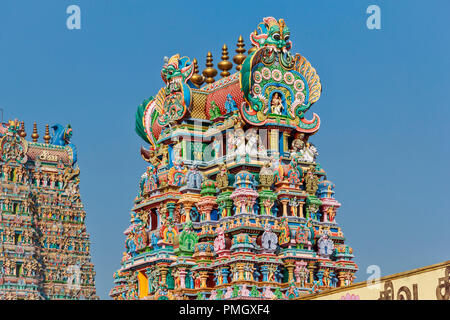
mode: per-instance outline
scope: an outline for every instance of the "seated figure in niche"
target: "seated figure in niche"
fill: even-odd
[[[271,113],[281,115],[283,110],[283,107],[281,95],[277,92],[275,92],[272,97],[271,104]]]
[[[180,164],[182,161],[182,139],[176,137],[174,138],[173,153],[173,163],[176,164]]]

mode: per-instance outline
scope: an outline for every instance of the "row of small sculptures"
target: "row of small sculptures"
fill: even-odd
[[[30,228],[24,228],[23,230],[19,230],[13,227],[4,227],[4,229],[0,230],[0,235],[2,238],[4,243],[14,243],[15,241],[15,236],[17,231],[21,231],[20,243],[25,244],[31,244],[33,240],[34,236],[34,230]]]
[[[28,277],[36,275],[39,270],[39,266],[37,260],[33,259],[29,260],[24,260],[20,268],[20,275],[22,276],[26,276]],[[16,269],[18,266],[15,260],[10,259],[6,258],[3,262],[2,273],[5,275],[16,275]]]
[[[1,167],[1,181],[10,181],[16,183],[29,183],[29,177],[31,177],[31,183],[39,187],[48,187],[52,188],[63,189],[67,186],[69,181],[73,180],[77,180],[80,173],[79,168],[74,168],[69,166],[64,169],[60,169],[59,172],[42,172],[38,165],[34,170],[31,170],[29,174],[25,166],[11,166],[7,164],[3,164]]]

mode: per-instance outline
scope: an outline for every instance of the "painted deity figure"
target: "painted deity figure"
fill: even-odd
[[[329,206],[326,210],[326,212],[328,216],[328,220],[329,222],[333,222],[335,218],[336,212],[336,208],[333,206]]]
[[[263,234],[261,239],[262,243],[261,244],[263,248],[265,251],[273,253],[277,248],[278,240],[278,236],[272,231],[272,227],[267,223],[263,230],[265,230]]]
[[[297,297],[298,297],[298,290],[293,280],[289,283],[288,291],[287,289],[286,296],[289,300],[290,299]]]
[[[247,154],[246,145],[246,141],[245,134],[243,129],[240,128],[235,131],[236,156],[237,163],[238,162],[242,160],[245,160],[246,152]]]
[[[253,274],[254,268],[252,264],[248,263],[244,265],[244,276],[245,280],[252,281],[253,281]]]
[[[214,158],[217,159],[221,156],[221,146],[220,139],[216,137],[214,137],[213,141],[212,146],[214,153]]]
[[[315,195],[317,191],[319,182],[319,178],[315,175],[315,169],[313,165],[308,171],[305,177],[305,190],[308,194]]]
[[[231,129],[229,132],[228,130],[226,135],[227,145],[227,157],[233,156],[236,150],[236,138],[234,133]]]
[[[268,286],[264,288],[263,293],[262,293],[264,297],[268,299],[272,299],[276,297],[275,296],[273,292],[271,291],[270,286],[269,288]]]
[[[330,287],[331,281],[330,272],[328,268],[324,270],[323,275],[323,285],[328,287],[329,285]]]
[[[217,298],[217,292],[216,290],[212,290],[210,295],[209,300],[216,300]]]
[[[225,238],[225,236],[223,228],[219,227],[216,231],[217,232],[217,236],[215,240],[214,241],[214,250],[217,252],[221,250],[224,250],[226,245]]]
[[[275,276],[275,274],[277,270],[277,266],[273,265],[269,265],[268,270],[268,281],[270,282],[274,282],[276,281]]]
[[[305,287],[305,285],[307,281],[308,275],[308,271],[306,267],[306,262],[302,261],[296,261],[294,270],[294,274],[296,279],[296,282],[300,284],[301,287]]]
[[[189,170],[186,175],[186,179],[187,187],[190,188],[195,189],[199,189],[201,188],[201,184],[203,180],[201,173],[198,170],[198,165],[194,164]]]
[[[297,153],[297,152],[301,152],[305,147],[305,137],[304,133],[297,133],[294,140],[292,141],[291,148],[292,152]]]
[[[158,154],[162,156],[159,168],[161,168],[166,167],[169,163],[169,153],[168,146],[166,145],[162,145],[160,149],[158,153]]]
[[[307,143],[305,147],[302,149],[301,154],[301,159],[306,162],[314,162],[317,157],[319,154],[316,147],[311,143]]]
[[[238,110],[236,102],[234,101],[232,96],[230,95],[232,94],[227,94],[226,100],[225,103],[226,112],[229,113],[233,112],[237,110]]]
[[[318,241],[319,254],[320,256],[325,258],[329,258],[334,248],[334,244],[332,240],[330,239],[328,235],[328,231],[325,231],[322,235]]]
[[[247,143],[245,147],[246,152],[249,156],[256,157],[258,154],[258,135],[257,135],[255,130],[254,129],[250,129],[246,135]]]
[[[271,112],[274,114],[281,115],[283,110],[282,98],[278,92],[275,92],[272,97],[271,104]]]
[[[182,141],[177,137],[174,139],[175,143],[173,147],[173,163],[178,164],[180,164],[182,161]]]
[[[241,289],[240,292],[241,296],[245,297],[249,297],[250,296],[250,292],[247,287],[247,284],[244,284]]]
[[[221,163],[220,165],[219,163],[219,172],[216,177],[216,187],[220,189],[228,187],[229,183],[228,178],[228,172],[227,167],[225,163]]]
[[[232,296],[233,290],[231,286],[229,287],[228,287],[224,295],[224,298],[227,299],[231,298]]]

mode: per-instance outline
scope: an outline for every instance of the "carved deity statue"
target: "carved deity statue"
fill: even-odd
[[[221,143],[219,138],[215,137],[214,137],[213,141],[212,146],[214,153],[214,159],[218,159],[221,155]]]
[[[271,113],[279,115],[281,115],[283,110],[283,106],[282,99],[279,93],[277,92],[275,92],[272,97],[271,104]]]
[[[277,249],[278,241],[278,236],[272,231],[272,227],[267,223],[263,230],[265,230],[262,236],[261,240],[261,244],[264,250],[264,251],[272,253]]]
[[[217,236],[215,240],[214,241],[214,249],[216,252],[222,250],[224,250],[226,245],[225,238],[225,236],[223,228],[219,227],[216,231],[217,232]]]
[[[294,270],[294,274],[296,278],[296,282],[300,284],[301,287],[305,287],[305,285],[307,281],[308,275],[309,273],[306,267],[307,263],[303,261],[296,261]]]
[[[247,152],[246,147],[246,143],[245,134],[243,129],[239,128],[240,129],[235,130],[235,135],[236,153],[237,161],[239,161],[244,160]]]
[[[322,257],[329,258],[329,257],[332,253],[334,248],[334,244],[332,240],[329,238],[328,233],[326,230],[324,234],[322,234],[322,235],[318,241],[319,255]]]
[[[249,156],[256,157],[258,154],[258,142],[259,138],[254,129],[250,129],[247,133],[246,138],[247,139],[247,143],[245,147],[246,152]]]
[[[274,172],[273,168],[272,170],[272,165],[270,161],[266,161],[261,169],[259,177],[261,186],[270,187],[273,183],[275,179]]]
[[[189,170],[186,175],[186,183],[188,188],[196,189],[200,189],[203,178],[201,174],[198,170],[198,165],[194,164]]]
[[[305,177],[305,190],[308,194],[315,195],[318,188],[319,180],[319,179],[315,174],[315,170],[314,166],[311,166],[308,171]]]
[[[292,152],[300,152],[304,149],[305,145],[305,137],[304,133],[297,133],[294,140],[292,141],[291,148]]]
[[[229,183],[228,178],[228,172],[227,167],[225,163],[221,163],[220,165],[219,163],[219,172],[216,177],[216,184],[217,188],[222,189],[228,187]]]
[[[176,138],[174,138],[173,153],[173,163],[178,164],[180,164],[182,161],[182,145],[181,138],[180,140],[177,136]]]
[[[236,150],[236,138],[234,133],[231,129],[229,132],[228,130],[226,135],[227,147],[227,156],[232,156]]]

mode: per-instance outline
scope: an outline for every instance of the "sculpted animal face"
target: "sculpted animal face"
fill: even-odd
[[[276,20],[275,18],[271,17],[267,17],[263,19],[263,22],[258,25],[258,29],[259,33],[255,30],[255,32],[250,35],[250,40],[255,46],[259,48],[265,46],[269,47],[276,51],[281,52],[285,52],[291,49],[293,43],[289,40],[290,38],[290,32],[283,19]]]
[[[180,58],[178,53],[170,58],[168,62],[163,66],[161,73],[162,78],[165,83],[169,86],[176,84],[180,85],[187,82],[192,75],[194,70],[194,64],[190,63],[189,58],[185,57]]]

